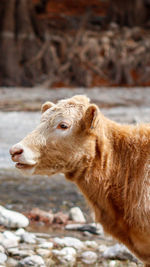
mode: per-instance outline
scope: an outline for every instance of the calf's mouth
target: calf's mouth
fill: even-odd
[[[33,165],[25,163],[21,163],[17,162],[15,165],[16,168],[21,169],[33,169],[31,168],[35,167],[36,164],[31,164]]]

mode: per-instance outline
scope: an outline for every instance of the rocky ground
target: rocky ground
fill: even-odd
[[[109,237],[104,235],[102,228],[98,225],[91,224],[92,217],[81,195],[71,183],[67,183],[62,176],[56,176],[51,179],[47,177],[32,177],[34,178],[23,177],[15,171],[12,163],[10,160],[8,150],[11,145],[18,141],[38,124],[40,118],[40,114],[39,110],[42,103],[47,100],[56,101],[62,98],[71,96],[75,94],[85,94],[89,96],[93,102],[97,103],[105,115],[121,123],[130,123],[149,122],[150,106],[150,88],[121,88],[116,89],[100,88],[86,89],[82,88],[69,90],[70,89],[59,89],[51,90],[38,88],[36,89],[24,88],[23,90],[12,88],[0,88],[0,95],[0,180],[1,184],[0,189],[0,201],[2,206],[0,206],[0,267],[9,266],[69,266],[100,266],[105,267],[120,266],[142,266],[128,250],[123,246],[118,244]],[[82,218],[79,223],[71,213],[71,208],[78,205],[83,211]],[[9,210],[16,210],[22,213],[9,212]]]
[[[101,225],[91,224],[86,224],[86,221],[80,209],[77,207],[72,208],[69,213],[70,222],[68,224],[65,222],[66,226],[64,231],[68,231],[67,236],[56,237],[53,235],[36,232],[29,232],[25,229],[29,224],[28,218],[17,212],[11,211],[0,206],[0,222],[1,226],[0,239],[0,267],[22,267],[26,267],[33,266],[37,267],[64,266],[100,266],[104,267],[109,266],[139,266],[141,265],[135,257],[130,253],[126,247],[120,244],[114,244],[114,242],[111,238],[104,235]],[[82,231],[84,235],[84,238],[78,238],[70,236],[69,231]],[[46,213],[36,210],[36,216],[46,216],[47,220],[52,218],[48,212]],[[91,240],[94,234],[97,235],[97,241]],[[60,219],[62,219],[63,215],[62,213]],[[80,224],[76,222],[80,220]],[[31,220],[31,213],[30,218]]]

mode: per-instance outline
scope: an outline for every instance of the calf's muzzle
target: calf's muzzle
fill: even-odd
[[[9,153],[10,151],[10,154],[12,157],[16,155],[21,155],[23,152],[24,151],[22,147],[20,146],[22,145],[13,145],[15,146],[11,147]]]

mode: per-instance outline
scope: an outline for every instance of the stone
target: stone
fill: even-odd
[[[20,228],[14,233],[18,236],[22,236],[25,232],[26,231],[22,228]]]
[[[18,241],[19,241],[18,237],[14,235],[14,234],[10,232],[11,233],[7,233],[10,231],[6,231],[2,234],[1,232],[0,235],[0,245],[4,247],[5,248],[15,247],[18,246]]]
[[[102,244],[103,245],[100,245],[98,249],[99,249],[100,253],[104,253],[103,252],[109,248],[107,246]]]
[[[7,239],[2,239],[4,240],[0,240],[0,242],[6,249],[16,247],[18,246],[18,242],[16,241],[11,240]]]
[[[23,214],[13,211],[9,210],[1,206],[0,207],[0,224],[8,228],[14,228],[27,227],[29,225],[29,221],[27,217],[26,218]]]
[[[19,248],[8,248],[7,250],[9,254],[9,255],[14,256],[25,257],[30,256],[35,254],[33,250],[29,249],[25,250],[23,248],[23,250]]]
[[[42,222],[48,224],[52,224],[54,219],[54,215],[50,210],[49,212],[47,211],[42,210],[38,208],[33,208],[28,215],[30,219],[34,221],[35,219],[35,221],[39,220],[37,221]]]
[[[84,231],[83,235],[87,237],[91,237],[92,235],[90,232],[86,231]]]
[[[30,256],[23,259],[19,261],[17,267],[27,267],[31,266],[38,267],[46,267],[45,263],[41,256],[37,255],[32,255],[34,256]]]
[[[7,266],[12,267],[16,267],[18,263],[18,261],[17,260],[12,258],[13,257],[9,257],[7,261]]]
[[[68,224],[65,226],[65,230],[72,230],[70,231],[74,230],[77,230],[82,231],[82,227],[85,225],[81,224],[75,223],[77,224]]]
[[[52,250],[52,254],[62,263],[67,264],[65,263],[69,263],[69,267],[72,263],[73,266],[76,260],[76,250],[74,248],[70,247],[66,247],[61,250]]]
[[[9,231],[4,231],[3,234],[4,238],[14,241],[20,242],[18,241],[20,241],[20,237],[16,236],[13,232]]]
[[[6,262],[7,261],[7,257],[6,254],[0,252],[0,264],[2,264]]]
[[[85,248],[85,244],[84,246],[83,242],[76,238],[69,237],[59,238],[57,237],[53,239],[55,244],[59,245],[60,246],[72,247],[78,250],[81,250]]]
[[[111,260],[109,263],[109,267],[117,267],[118,264],[119,263],[114,260]]]
[[[93,248],[93,249],[97,249],[98,248],[98,244],[94,241],[85,241],[84,243],[86,247]]]
[[[102,226],[99,224],[93,223],[89,223],[91,224],[68,224],[65,226],[65,230],[76,230],[84,232],[88,232],[92,234],[95,234],[99,235],[104,236],[104,234]]]
[[[45,239],[44,238],[40,238],[36,236],[36,240],[38,244],[44,243],[45,241]]]
[[[40,248],[36,250],[36,253],[42,257],[49,257],[50,255],[50,251],[51,250],[47,249]]]
[[[55,259],[53,259],[50,257],[45,259],[45,263],[47,267],[53,267],[57,266],[55,261],[53,260]],[[68,265],[68,267],[69,267],[69,266]]]
[[[80,208],[78,207],[74,207],[70,209],[69,214],[70,219],[76,222],[85,223],[86,221],[86,220]]]
[[[102,257],[106,258],[107,259],[115,259],[124,260],[137,261],[136,259],[131,253],[124,245],[120,244],[116,244],[113,246],[107,247],[105,251],[102,253]]]
[[[54,245],[53,244],[52,242],[44,242],[38,245],[39,248],[48,249],[52,249]]]
[[[54,213],[54,218],[53,223],[56,224],[67,224],[69,217],[68,215],[63,213],[64,212],[59,212],[55,214]]]
[[[101,224],[99,223],[92,223],[90,224],[93,228],[94,226],[96,230],[95,229],[95,234],[96,234],[100,235],[104,237],[105,236],[103,228]]]
[[[98,258],[96,253],[92,251],[86,251],[81,254],[81,258],[82,262],[84,262],[86,264],[93,264],[97,261],[97,257]]]
[[[36,242],[36,237],[33,233],[25,232],[25,233],[21,235],[21,241],[29,244],[35,244]]]
[[[37,238],[50,238],[52,236],[50,234],[44,233],[33,233],[35,234]]]
[[[130,262],[130,267],[137,267],[137,264],[134,262]]]
[[[1,244],[0,246],[0,251],[1,253],[5,253],[5,249]]]

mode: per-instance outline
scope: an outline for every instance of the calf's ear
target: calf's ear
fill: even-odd
[[[44,113],[45,111],[55,105],[54,104],[54,103],[48,101],[44,103],[41,108],[41,112]]]
[[[90,130],[94,130],[96,127],[99,119],[98,118],[99,110],[97,106],[93,104],[91,104],[87,109],[85,113],[85,118],[84,118],[86,129]]]

